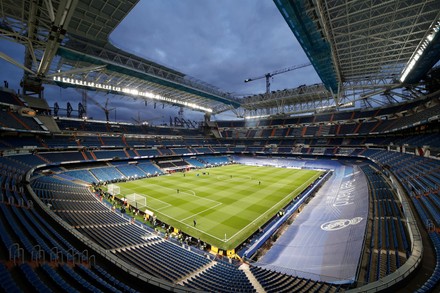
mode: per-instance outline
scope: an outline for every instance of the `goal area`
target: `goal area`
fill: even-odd
[[[125,198],[127,199],[127,203],[132,206],[138,209],[142,209],[142,208],[146,207],[146,196],[145,196],[141,194],[134,193],[127,195]]]
[[[116,195],[120,194],[120,187],[114,184],[109,184],[107,187],[107,191],[112,195]]]

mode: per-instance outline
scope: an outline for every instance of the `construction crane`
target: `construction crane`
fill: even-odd
[[[115,112],[116,113],[116,108],[113,108],[109,109],[108,107],[108,103],[109,99],[107,96],[107,99],[104,106],[103,106],[93,98],[90,96],[87,98],[90,100],[96,105],[103,110],[106,117],[106,122],[109,122],[109,113],[114,110]],[[116,114],[115,115],[115,121],[116,119]]]
[[[148,120],[146,119],[141,118],[141,113],[142,112],[138,111],[137,118],[131,117],[131,118],[135,123],[136,121],[136,125],[153,125],[153,121],[157,121],[159,117],[163,119],[165,117],[162,115],[154,116],[149,118]]]
[[[270,78],[276,75],[287,72],[306,67],[312,65],[311,63],[306,63],[304,64],[296,65],[286,68],[274,71],[274,72],[264,74],[264,75],[256,77],[250,78],[244,80],[245,83],[264,78],[266,78],[266,94],[269,94],[270,92]]]

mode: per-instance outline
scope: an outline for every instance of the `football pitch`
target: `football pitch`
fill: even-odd
[[[312,170],[303,170],[283,168],[240,165],[228,165],[220,167],[192,171],[119,183],[121,196],[126,196],[134,193],[145,196],[147,209],[155,213],[157,219],[209,244],[225,250],[234,249],[248,238],[257,230],[312,183],[323,172]]]

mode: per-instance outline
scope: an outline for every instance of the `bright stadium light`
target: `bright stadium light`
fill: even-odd
[[[271,116],[269,115],[257,115],[253,116],[249,115],[247,116],[245,116],[244,119],[258,119],[267,118]]]
[[[124,88],[106,84],[92,82],[70,78],[63,77],[59,76],[54,76],[53,81],[60,83],[65,83],[74,85],[87,87],[105,90],[111,91],[128,95],[144,97],[156,100],[167,102],[173,104],[177,104],[191,108],[204,111],[205,112],[212,113],[213,110],[196,104],[185,101],[174,99],[149,92],[143,92],[136,89],[130,88]]]
[[[400,82],[402,82],[403,83],[408,75],[415,66],[417,62],[423,54],[426,49],[435,37],[438,32],[439,32],[440,28],[440,20],[435,23],[431,33],[423,40],[418,49],[412,57],[411,57],[400,78]]]

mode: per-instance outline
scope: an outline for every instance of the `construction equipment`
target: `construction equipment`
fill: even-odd
[[[250,78],[244,80],[245,83],[264,78],[266,78],[266,94],[269,94],[270,92],[270,78],[271,78],[275,75],[276,75],[287,72],[306,67],[312,65],[311,63],[307,63],[303,64],[297,65],[282,69],[269,73],[267,73],[261,76]]]
[[[151,125],[155,124],[152,122],[160,120],[159,119],[159,118],[162,119],[165,117],[162,115],[153,116],[148,119],[145,119],[141,118],[141,114],[140,111],[138,111],[137,118],[131,117],[131,118],[135,123],[137,125]]]
[[[86,118],[86,110],[84,105],[80,102],[78,104],[78,118]]]
[[[73,110],[73,108],[70,103],[71,102],[67,102],[67,117],[71,117],[71,114]]]
[[[106,118],[106,122],[109,122],[109,115],[110,111],[116,110],[116,108],[108,108],[108,103],[109,99],[107,96],[107,99],[104,106],[103,106],[93,98],[90,96],[88,96],[89,101],[90,100],[96,105],[104,111]],[[116,121],[116,118],[115,119]]]
[[[54,116],[58,116],[58,112],[60,108],[59,107],[58,103],[56,101],[54,104],[53,110],[54,108]]]

